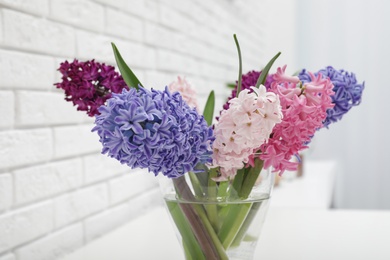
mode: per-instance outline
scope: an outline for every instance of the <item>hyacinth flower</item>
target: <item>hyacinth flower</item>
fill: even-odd
[[[328,128],[331,123],[334,123],[342,119],[342,118],[352,107],[360,104],[363,90],[364,90],[364,83],[359,83],[357,82],[355,74],[342,70],[336,70],[331,65],[315,73],[315,75],[321,74],[325,78],[329,78],[332,82],[334,86],[333,90],[335,94],[331,96],[334,107],[327,110],[327,116],[323,123],[324,127]],[[310,81],[310,75],[304,68],[298,76],[302,82],[306,82]]]
[[[211,125],[214,98],[211,92],[202,117],[190,107],[179,92],[170,93],[167,87],[164,91],[146,90],[140,85],[138,80],[133,80],[133,74],[125,64],[114,47],[118,65],[124,78],[129,86],[138,86],[138,89],[133,88],[114,95],[98,110],[100,114],[96,116],[94,131],[98,132],[103,148],[103,152],[133,168],[146,168],[156,175],[160,173],[172,179],[178,196],[188,201],[196,200],[195,196],[201,197],[206,192],[209,199],[214,200],[213,196],[217,181],[222,187],[233,178],[234,172],[243,167],[242,161],[237,165],[218,165],[229,162],[221,159],[210,148],[219,149],[212,144],[218,140],[220,144],[235,139],[236,143],[228,146],[235,155],[246,145],[247,154],[239,160],[248,160],[250,154],[254,153],[256,148],[266,141],[276,123],[280,122],[282,115],[278,97],[259,84],[254,89],[237,90],[238,97],[230,100],[231,109],[227,111],[213,131]],[[196,234],[196,241],[182,241],[194,247],[199,246],[206,259],[227,259],[225,251],[230,245],[245,219],[246,214],[235,218],[236,214],[242,212],[241,207],[231,207],[226,221],[221,226],[215,225],[215,221],[218,216],[211,205],[203,207],[195,205],[181,204],[181,213],[175,213],[174,218],[180,219],[182,213]],[[196,175],[190,173],[198,172],[200,167],[206,175],[207,191],[202,191],[201,178],[202,174]],[[232,116],[240,120],[239,127],[229,130],[229,120]],[[195,194],[193,194],[184,179],[184,173],[189,173]],[[247,191],[253,188],[254,183],[246,186]],[[204,168],[198,165],[210,165],[211,169]],[[229,219],[234,219],[234,226],[230,225]],[[251,208],[246,205],[244,209],[248,212]],[[221,152],[229,153],[229,151],[220,148]],[[180,230],[184,232],[184,226]],[[223,139],[230,134],[227,139]],[[185,233],[181,234],[186,237]]]
[[[191,108],[183,99],[180,93],[176,91],[172,92],[166,87],[164,91],[152,90],[145,89],[141,83],[125,62],[114,44],[112,44],[117,64],[124,79],[130,90],[125,89],[120,93],[116,93],[103,105],[98,110],[99,114],[95,120],[95,126],[92,131],[97,132],[103,147],[102,152],[128,166],[132,168],[146,168],[156,175],[160,173],[172,180],[179,197],[188,201],[194,201],[195,198],[184,178],[185,173],[205,172],[207,168],[197,166],[211,163],[212,145],[214,138],[211,122],[214,99],[213,91],[211,92],[203,115],[198,114],[195,108]],[[184,238],[183,244],[198,249],[199,259],[227,259],[226,252],[201,208],[187,204],[182,204],[180,212],[172,213],[172,217],[176,220],[186,218],[188,222],[180,229]],[[196,236],[196,240],[188,238],[190,234],[183,231],[187,228],[186,224],[191,227]]]
[[[116,72],[114,67],[97,62],[93,60],[84,62],[81,62],[76,59],[72,62],[66,61],[60,64],[59,70],[62,75],[62,82],[53,84],[58,88],[65,90],[65,100],[72,102],[74,106],[77,106],[77,110],[86,111],[88,116],[92,117],[99,114],[98,108],[106,102],[106,100],[110,98],[112,93],[119,93],[124,89],[128,89],[127,85],[120,74]]]
[[[247,73],[242,75],[241,88],[243,90],[248,89],[251,94],[253,91],[252,87],[255,86],[257,82],[262,71],[258,71],[252,70],[254,71],[250,71]],[[229,101],[237,96],[238,81],[237,80],[233,87],[231,94],[228,98],[227,102],[223,105],[223,109],[226,110],[229,108]],[[268,74],[264,83],[264,85],[268,90],[273,80],[272,74]]]
[[[272,167],[281,173],[295,168],[296,164],[290,162],[291,157],[304,148],[316,130],[322,126],[328,110],[334,107],[331,97],[334,93],[332,81],[320,73],[316,74],[308,73],[307,80],[285,74],[286,66],[277,69],[275,74],[267,75],[280,52],[259,72],[252,71],[243,76],[240,48],[234,35],[239,57],[239,73],[236,85],[216,124],[212,125],[215,98],[213,90],[209,95],[202,116],[195,108],[194,93],[185,79],[180,77],[162,91],[145,89],[141,83],[125,62],[114,44],[112,46],[121,76],[115,74],[105,66],[91,62],[83,64],[76,60],[72,66],[68,63],[62,64],[63,82],[55,84],[66,91],[67,98],[91,115],[95,115],[95,127],[91,130],[99,135],[103,153],[132,168],[144,168],[155,175],[159,175],[173,184],[169,194],[175,197],[166,197],[166,203],[181,236],[181,241],[187,259],[228,259],[227,251],[254,238],[247,231],[260,208],[269,198],[269,190],[260,197],[252,197],[251,192],[259,178],[272,175],[267,173],[260,175],[262,169]],[[265,187],[272,187],[272,177],[266,182]],[[357,90],[352,95],[355,99],[361,101]]]
[[[91,61],[85,62],[75,61],[71,63],[67,62],[62,63],[60,69],[63,81],[54,85],[65,90],[66,99],[78,106],[78,110],[87,111],[89,116],[95,116],[95,127],[91,130],[98,134],[103,147],[101,152],[132,168],[146,168],[156,175],[161,174],[173,180],[180,197],[189,200],[194,200],[193,195],[184,182],[184,174],[205,171],[205,167],[196,168],[196,166],[211,163],[212,145],[214,138],[211,125],[212,113],[207,108],[204,116],[199,114],[195,108],[189,106],[178,91],[169,91],[167,86],[164,91],[144,89],[141,83],[124,61],[116,47],[112,43],[115,56],[121,75],[115,72],[113,67]],[[196,227],[198,241],[192,242],[193,246],[199,246],[207,258],[218,255],[220,259],[226,259],[226,254],[214,231],[207,224],[207,219],[201,220],[193,216],[203,213],[197,209],[188,205],[182,207],[182,214],[186,215],[190,224]],[[214,101],[213,91],[209,97],[208,108]],[[184,80],[179,84],[187,84]],[[188,91],[189,85],[185,85]],[[210,235],[214,232],[214,236]]]
[[[329,78],[323,78],[320,72],[317,76],[309,72],[310,81],[306,82],[301,82],[299,78],[294,76],[289,76],[285,74],[286,65],[282,68],[278,68],[277,72],[273,77],[274,81],[271,84],[270,90],[279,96],[282,108],[283,118],[282,122],[275,126],[270,139],[260,147],[260,151],[259,158],[264,161],[264,167],[268,168],[272,166],[274,170],[281,174],[286,170],[296,170],[299,163],[290,161],[291,157],[295,155],[300,151],[308,147],[305,145],[310,141],[316,130],[323,126],[323,122],[327,116],[327,110],[333,108],[331,96],[334,94],[333,90],[333,84]]]
[[[216,139],[213,145],[214,152],[213,155],[213,165],[220,166],[220,176],[216,179],[220,181],[225,181],[233,178],[236,174],[238,169],[242,169],[249,159],[263,143],[267,142],[273,128],[276,124],[281,122],[282,116],[280,102],[278,96],[271,92],[267,92],[265,86],[260,85],[260,88],[251,87],[251,92],[247,89],[243,89],[237,97],[229,100],[229,108],[222,111],[220,118],[214,129]]]
[[[146,168],[155,174],[161,173],[170,178],[177,178],[191,171],[196,171],[195,167],[198,163],[203,164],[211,162],[211,145],[214,138],[212,130],[202,116],[192,109],[183,101],[182,97],[178,92],[170,93],[167,88],[163,91],[154,90],[150,91],[142,87],[137,91],[135,87],[118,94],[112,94],[106,105],[101,106],[98,110],[100,114],[96,116],[95,126],[92,131],[96,131],[103,146],[102,153],[106,153],[111,157],[132,168]]]
[[[198,105],[196,96],[196,92],[192,86],[191,85],[189,81],[187,81],[185,77],[182,77],[178,76],[176,81],[171,82],[168,86],[168,90],[172,93],[176,91],[180,93],[184,101],[192,108],[198,108]]]
[[[268,167],[273,166],[275,170],[281,173],[286,170],[296,170],[298,163],[294,162],[290,162],[290,158],[297,155],[301,151],[307,148],[307,146],[316,131],[324,126],[328,127],[330,123],[340,120],[344,114],[352,108],[360,103],[364,84],[357,83],[355,75],[342,70],[338,71],[329,66],[313,74],[304,70],[299,73],[298,77],[291,76],[285,74],[285,68],[277,68],[277,73],[268,75],[267,80],[269,84],[266,88],[282,97],[281,102],[284,108],[283,112],[284,116],[283,123],[276,126],[275,130],[272,134],[273,137],[268,144],[264,144],[259,150],[257,156],[250,156],[249,164],[253,166],[255,157],[262,158],[265,162],[264,167]],[[313,102],[308,104],[305,99],[313,100],[318,104],[323,101],[315,98],[305,86],[305,84],[313,84],[314,81],[320,82],[319,75],[324,79],[329,79],[333,86],[333,92],[325,93],[324,98],[331,99],[332,106],[327,108],[322,107],[321,111],[314,109]],[[326,110],[326,116],[323,120],[321,125],[317,116],[315,124],[308,124],[314,121],[308,121],[303,124],[287,124],[287,121],[295,120],[297,123],[299,118],[292,119],[291,117],[298,114],[302,118],[310,117],[313,115],[320,115],[324,117],[323,110]],[[253,83],[261,73],[255,71],[252,71],[242,76],[243,82]],[[230,98],[235,97],[236,94],[234,90]],[[294,133],[300,133],[301,137],[295,136],[294,138]],[[291,137],[294,142],[285,142]],[[225,104],[224,110],[229,107]],[[282,132],[286,133],[281,136]],[[324,102],[328,105],[329,102]],[[284,88],[288,90],[281,90]]]

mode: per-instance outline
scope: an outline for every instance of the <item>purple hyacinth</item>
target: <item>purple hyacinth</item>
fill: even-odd
[[[105,103],[106,100],[111,97],[111,93],[120,93],[124,88],[128,89],[128,88],[121,75],[115,71],[115,67],[96,62],[93,60],[84,62],[80,62],[76,59],[70,63],[66,61],[60,64],[59,70],[63,76],[62,77],[62,82],[54,84],[58,88],[65,90],[65,100],[73,102],[73,105],[77,106],[77,110],[86,111],[88,115],[92,117],[98,113],[98,108]]]
[[[343,115],[349,111],[352,107],[360,104],[361,100],[362,93],[364,88],[364,83],[358,83],[354,73],[350,73],[346,71],[342,70],[337,70],[330,66],[329,66],[324,69],[322,69],[315,74],[321,73],[323,77],[329,77],[332,82],[334,86],[333,90],[335,93],[332,97],[332,102],[336,105],[331,109],[327,109],[327,117],[322,124],[327,127],[332,123],[336,122],[342,119]],[[300,72],[299,77],[301,81],[306,82],[310,82],[310,77],[305,69]]]
[[[120,94],[112,94],[106,105],[99,107],[100,115],[96,115],[95,126],[92,131],[97,131],[103,146],[102,152],[133,168],[147,168],[156,175],[160,172],[164,175],[171,178],[179,177],[189,171],[193,171],[198,163],[207,163],[211,161],[213,134],[212,130],[202,116],[197,113],[195,109],[191,109],[182,99],[181,95],[177,92],[171,94],[166,87],[165,91],[149,90],[141,88],[137,91],[133,88],[129,90],[125,90]]]

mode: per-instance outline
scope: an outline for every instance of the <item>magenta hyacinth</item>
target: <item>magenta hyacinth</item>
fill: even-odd
[[[121,75],[115,71],[115,67],[96,62],[94,60],[83,62],[81,62],[76,59],[70,63],[66,61],[60,64],[59,70],[62,75],[62,82],[53,84],[58,88],[65,90],[65,101],[72,101],[74,106],[77,106],[77,110],[86,111],[89,116],[92,117],[99,114],[98,109],[101,105],[103,105],[108,98],[110,98],[112,93],[121,93],[122,90],[128,88]]]

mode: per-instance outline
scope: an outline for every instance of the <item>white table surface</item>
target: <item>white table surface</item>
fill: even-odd
[[[316,162],[307,164],[306,174],[303,178],[284,182],[275,190],[271,199],[271,205],[258,244],[255,259],[274,260],[350,260],[390,260],[390,211],[329,210],[328,207],[331,199],[335,165],[330,162]],[[179,243],[176,238],[173,227],[166,211],[163,207],[158,207],[147,214],[139,217],[105,236],[97,239],[73,253],[67,256],[62,260],[126,260],[133,259],[137,260],[170,259],[176,260],[184,259]]]
[[[360,211],[338,210],[275,208],[271,207],[265,222],[254,259],[277,260],[366,260],[390,260],[390,211]],[[72,254],[62,260],[123,260],[184,259],[180,246],[176,238],[165,208],[159,207],[149,213],[133,221],[103,237],[94,241]]]

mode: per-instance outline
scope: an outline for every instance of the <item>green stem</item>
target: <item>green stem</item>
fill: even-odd
[[[222,244],[225,249],[228,249],[239,231],[243,223],[244,222],[249,211],[251,209],[252,203],[242,203],[238,204],[234,204],[230,205],[230,209],[228,214],[222,226],[218,235]]]
[[[177,203],[170,201],[166,201],[168,208],[173,220],[175,223],[181,235],[183,241],[183,246],[187,260],[192,259],[196,260],[201,259],[206,260],[201,248],[192,231],[191,232],[191,227],[186,219]],[[190,254],[191,258],[188,257]]]
[[[239,73],[238,80],[237,89],[236,96],[237,94],[237,97],[241,90],[242,80],[242,60],[240,46],[237,39],[236,35],[235,34],[233,35],[237,50],[239,59]]]
[[[219,209],[218,214],[219,223],[223,223],[226,218],[226,217],[228,214],[230,208],[230,204],[224,204],[224,206],[223,206]],[[218,225],[221,226],[221,225],[222,224]]]
[[[203,208],[200,204],[192,203],[179,203],[180,206],[189,223],[194,234],[198,241],[201,248],[207,260],[210,259],[216,259],[227,260],[228,258],[224,249],[207,217],[207,216]],[[183,199],[192,202],[196,202],[195,198],[187,184],[183,176],[178,178],[173,179],[176,190]]]
[[[202,206],[198,204],[194,204],[195,209],[199,214],[199,215],[205,226],[207,231],[209,231],[209,235],[211,236],[211,242],[215,247],[220,257],[216,259],[224,260],[228,260],[228,255],[227,257],[226,252],[217,234],[214,230],[213,227],[209,221],[207,216]],[[213,259],[215,258],[211,258],[209,259]]]
[[[196,197],[201,198],[205,197],[202,189],[202,185],[201,185],[199,180],[195,173],[191,172],[189,172],[189,175]]]
[[[194,260],[194,259],[191,253],[190,252],[188,245],[185,244],[183,240],[183,246],[185,258],[187,260]]]
[[[230,190],[232,189],[229,189],[230,185],[230,181],[219,182],[218,194],[218,198],[219,200],[227,202],[229,197],[230,197]],[[218,217],[217,215],[218,221],[218,229],[217,233],[218,233],[221,227],[221,225],[225,219],[226,216],[229,211],[229,204],[227,203],[219,203],[217,208],[218,212]]]
[[[246,220],[247,216],[249,213],[253,203],[249,203],[235,204],[229,205],[229,212],[224,220],[219,232],[218,235],[225,249],[229,248],[231,244],[237,235],[241,232],[246,232],[245,228],[241,231],[242,226]],[[239,199],[243,200],[247,199],[254,186],[256,181],[260,174],[261,170],[263,166],[263,161],[257,158],[256,157],[254,167],[239,170],[237,173],[233,182],[233,188],[238,195]]]
[[[210,201],[210,203],[205,204],[205,208],[207,213],[208,218],[216,233],[217,232],[219,228],[218,223],[218,215],[217,206],[215,203],[217,199],[217,186],[216,181],[213,180],[213,178],[217,177],[217,168],[213,168],[209,170],[208,189],[207,196]]]
[[[230,194],[232,198],[236,199],[238,198],[238,194],[240,193],[244,179],[245,174],[246,170],[246,168],[245,168],[238,170],[236,175],[234,178],[232,185],[232,190]]]
[[[219,184],[218,193],[217,197],[221,199],[222,201],[226,201],[226,199],[228,195],[228,190],[230,183],[229,181],[223,181],[225,182],[220,182]]]
[[[244,237],[248,230],[253,220],[256,216],[263,202],[261,201],[259,202],[254,202],[244,222],[236,236],[231,246],[231,247],[235,247],[239,246]]]
[[[264,162],[261,160],[257,158],[256,157],[254,161],[255,163],[254,167],[249,168],[248,172],[245,175],[240,192],[239,193],[239,197],[242,199],[247,199],[255,184],[258,178],[263,167]]]

